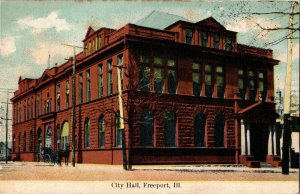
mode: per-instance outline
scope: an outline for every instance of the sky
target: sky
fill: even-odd
[[[47,67],[49,53],[50,55],[50,66],[53,67],[55,63],[61,64],[65,62],[65,58],[72,56],[72,49],[61,44],[72,44],[81,46],[89,25],[96,29],[102,27],[106,27],[118,29],[128,23],[135,23],[148,15],[155,10],[177,15],[186,18],[191,21],[195,22],[206,18],[212,16],[229,30],[238,32],[238,43],[272,49],[274,58],[282,61],[275,68],[275,88],[284,89],[286,61],[287,61],[287,41],[285,40],[273,46],[268,44],[277,40],[289,33],[285,30],[275,31],[262,31],[257,24],[265,28],[283,27],[287,27],[289,19],[287,15],[254,15],[248,13],[259,12],[290,12],[291,7],[289,2],[255,2],[233,1],[230,2],[202,1],[95,1],[8,1],[0,0],[0,18],[1,24],[0,33],[0,88],[8,88],[17,89],[19,76],[25,77],[36,78],[40,77]],[[293,41],[293,65],[292,88],[299,95],[299,38]],[[0,92],[0,102],[5,101],[6,95]],[[299,22],[299,14],[294,20]],[[295,35],[299,36],[299,30]],[[299,29],[299,23],[297,25]]]

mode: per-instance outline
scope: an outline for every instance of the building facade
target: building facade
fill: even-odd
[[[280,61],[274,60],[270,50],[237,44],[236,33],[228,30],[211,17],[195,23],[184,21],[178,21],[161,30],[132,24],[128,24],[117,30],[106,28],[95,29],[89,28],[83,41],[84,51],[76,55],[75,98],[75,160],[79,163],[91,163],[122,164],[122,133],[118,97],[118,89],[117,66],[122,66],[120,77],[123,104],[127,161],[131,164],[209,163],[241,163],[252,166],[263,160],[278,166],[279,162],[274,143],[275,130],[274,75],[273,67]],[[12,99],[13,105],[13,157],[19,154],[22,160],[35,161],[42,147],[49,147],[54,150],[63,149],[71,144],[72,82],[72,57],[65,63],[46,70],[39,79],[19,78],[19,88]]]

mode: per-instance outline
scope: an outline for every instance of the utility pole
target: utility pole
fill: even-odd
[[[76,125],[75,119],[75,115],[76,97],[76,91],[75,93],[76,87],[76,82],[75,78],[76,74],[76,48],[83,48],[75,45],[63,44],[63,45],[74,48],[73,49],[73,55],[72,72],[72,114],[71,118],[72,124],[72,151],[71,155],[72,159],[72,166],[75,167],[75,123]]]
[[[6,97],[6,102],[2,102],[6,104],[6,116],[5,118],[6,122],[6,126],[5,141],[5,162],[7,165],[8,161],[8,120],[12,120],[8,118],[8,105],[12,103],[7,102],[9,101],[9,93],[12,93],[8,91],[12,90],[14,89],[8,89],[0,88],[2,90],[6,90],[7,98]]]
[[[121,69],[125,67],[119,66],[114,66],[117,67],[118,91],[118,100],[119,104],[120,118],[120,128],[122,132],[122,157],[123,169],[126,170],[127,170],[127,164],[126,147],[125,129],[124,124],[124,117],[123,104],[122,95],[121,78]]]
[[[288,51],[287,60],[286,77],[285,84],[284,105],[284,116],[283,143],[282,152],[283,150],[282,157],[282,174],[288,175],[289,173],[289,164],[291,140],[290,119],[291,107],[291,84],[292,72],[291,74],[292,66],[292,39],[294,31],[293,29],[294,15],[294,11],[296,4],[296,2],[291,2],[291,12],[289,20],[288,40]]]

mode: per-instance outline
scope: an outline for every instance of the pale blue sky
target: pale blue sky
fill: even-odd
[[[56,63],[60,64],[64,62],[64,59],[72,55],[72,51],[68,48],[61,45],[61,43],[75,44],[81,46],[88,26],[119,28],[128,23],[134,23],[156,10],[178,15],[192,21],[198,21],[208,17],[212,16],[228,29],[239,32],[238,37],[239,43],[248,44],[255,46],[265,47],[264,43],[273,41],[283,36],[288,32],[284,31],[275,31],[268,33],[263,32],[258,36],[257,40],[253,39],[262,31],[253,22],[257,22],[266,27],[270,27],[279,26],[283,27],[288,25],[288,18],[281,15],[265,16],[259,15],[246,19],[244,15],[240,15],[239,12],[249,12],[290,11],[290,4],[287,2],[262,3],[256,2],[202,2],[198,1],[188,2],[166,2],[160,1],[148,2],[122,1],[124,2],[108,1],[77,2],[71,1],[1,1],[1,30],[0,65],[1,69],[0,74],[0,87],[17,88],[18,76],[35,77],[39,77],[47,66],[48,52],[52,55],[50,62],[52,67]],[[274,50],[274,57],[282,61],[279,66],[275,68],[276,72],[275,76],[280,78],[279,88],[283,88],[287,48],[287,42],[284,41],[278,45],[266,47]],[[298,80],[293,82],[294,89],[299,90],[299,43],[297,39],[295,44],[293,80]],[[4,97],[0,95],[0,100]]]

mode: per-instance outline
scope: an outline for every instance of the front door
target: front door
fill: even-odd
[[[255,158],[255,160],[265,162],[268,150],[268,135],[269,137],[268,124],[266,123],[251,123],[250,126],[250,142],[251,156],[252,154]]]

